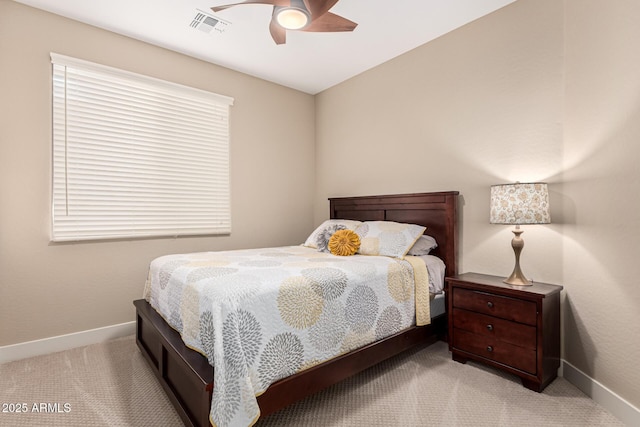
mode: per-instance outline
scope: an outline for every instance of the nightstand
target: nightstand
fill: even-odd
[[[507,371],[520,377],[524,386],[540,393],[557,375],[557,371],[560,365],[560,293],[562,286],[543,283],[535,283],[531,286],[514,286],[503,283],[502,277],[473,273],[467,273],[446,278],[446,291],[448,302],[449,348],[453,359],[462,363],[473,360]]]

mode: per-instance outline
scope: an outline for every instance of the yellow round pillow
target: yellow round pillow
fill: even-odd
[[[361,244],[359,236],[352,230],[345,229],[336,231],[331,237],[328,243],[328,246],[331,253],[335,255],[344,256],[354,255],[358,250]]]

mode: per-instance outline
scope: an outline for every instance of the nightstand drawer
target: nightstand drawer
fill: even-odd
[[[536,333],[536,327],[512,322],[503,319],[457,308],[453,309],[453,327],[477,334],[482,335],[522,347],[535,350],[537,346]]]
[[[481,313],[535,326],[537,322],[537,310],[535,302],[511,298],[478,291],[474,291],[460,288],[454,288],[453,293],[453,306]]]
[[[456,349],[468,352],[523,371],[531,374],[536,375],[536,351],[517,346],[485,336],[454,328],[454,335],[453,344]]]

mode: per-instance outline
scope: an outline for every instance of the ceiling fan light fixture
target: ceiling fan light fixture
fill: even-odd
[[[301,29],[305,27],[309,24],[310,20],[309,14],[305,11],[301,9],[292,7],[286,7],[277,11],[276,22],[282,27],[289,30],[297,30]]]

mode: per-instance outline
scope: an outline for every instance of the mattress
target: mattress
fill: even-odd
[[[433,295],[430,301],[430,313],[432,319],[441,315],[445,314],[446,310],[445,300],[445,296],[444,292],[440,292],[442,293]]]
[[[445,266],[444,262],[439,258],[435,256],[431,255],[424,255],[415,257],[423,260],[427,268],[429,277],[429,292],[432,294],[440,294],[444,290]]]

